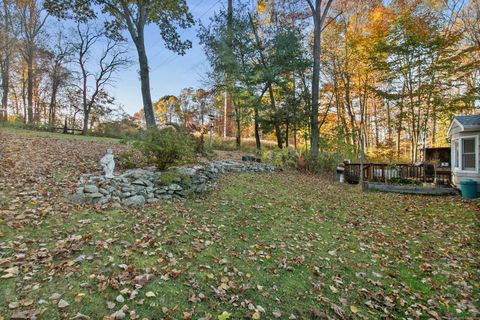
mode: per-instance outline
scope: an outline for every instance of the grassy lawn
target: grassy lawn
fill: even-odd
[[[201,198],[190,199],[182,203],[168,203],[146,209],[102,212],[66,210],[40,218],[32,213],[36,206],[34,201],[3,211],[0,222],[0,293],[0,314],[6,318],[22,311],[34,313],[41,319],[69,319],[80,313],[95,319],[101,319],[123,308],[129,319],[209,319],[276,318],[287,319],[293,315],[298,319],[357,318],[476,318],[480,299],[479,276],[478,204],[465,202],[458,198],[421,197],[374,193],[363,194],[355,187],[333,183],[323,178],[294,173],[244,174],[225,176],[218,190]],[[58,308],[58,299],[49,299],[55,292],[70,305]]]
[[[105,137],[85,136],[78,134],[73,135],[71,134],[65,134],[53,132],[44,131],[28,130],[19,128],[11,127],[4,127],[0,126],[0,133],[13,134],[22,136],[33,137],[40,137],[56,139],[74,141],[104,142],[107,143],[117,143],[121,140],[112,138]]]

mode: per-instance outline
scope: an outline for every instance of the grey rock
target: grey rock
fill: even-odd
[[[79,255],[78,257],[74,259],[74,262],[79,264],[79,263],[83,262],[84,259],[85,261],[86,256],[84,255]]]
[[[123,206],[118,202],[113,202],[111,206],[113,209],[119,209]]]
[[[58,302],[58,308],[62,309],[68,307],[69,305],[70,304],[66,301],[62,299]]]
[[[53,293],[49,298],[51,300],[59,300],[61,298],[61,294],[57,293]]]
[[[168,186],[168,189],[172,191],[180,191],[184,189],[180,186],[181,185],[176,184],[172,184]]]
[[[134,181],[131,183],[134,185],[144,186],[147,186],[147,184],[145,180],[141,179],[138,179]]]
[[[102,205],[102,208],[107,208],[109,203],[113,208],[118,208],[122,205],[142,206],[146,203],[152,203],[162,200],[179,199],[187,196],[192,193],[201,193],[212,189],[216,186],[219,175],[226,172],[274,172],[275,168],[271,165],[250,161],[244,161],[224,160],[211,162],[206,165],[201,165],[180,167],[174,169],[180,174],[189,177],[190,184],[186,186],[181,185],[182,178],[175,179],[173,183],[167,186],[161,185],[161,177],[163,173],[157,171],[153,168],[138,169],[128,170],[123,174],[110,179],[106,179],[102,176],[88,175],[82,175],[75,194],[68,197],[74,201],[83,202]]]
[[[129,192],[125,192],[120,194],[120,198],[127,198],[133,195]]]
[[[123,202],[124,205],[131,206],[143,206],[145,203],[145,199],[144,197],[140,195],[136,195],[136,196],[129,197],[124,199]]]
[[[108,203],[109,202],[111,197],[108,195],[104,197],[99,200],[98,203],[99,204],[103,205]]]
[[[155,190],[155,194],[159,195],[160,194],[164,194],[168,191],[163,187],[160,188]]]
[[[119,310],[117,311],[111,315],[112,318],[116,320],[121,320],[125,318],[126,316],[125,312],[123,310]]]
[[[102,198],[103,196],[104,195],[98,192],[95,193],[86,193],[85,196],[89,198]]]
[[[98,193],[98,187],[96,185],[88,184],[90,185],[85,185],[84,188],[84,192],[87,193]]]
[[[183,191],[179,191],[175,192],[175,194],[181,196],[179,197],[184,197],[188,196],[190,192],[187,190],[181,190]]]

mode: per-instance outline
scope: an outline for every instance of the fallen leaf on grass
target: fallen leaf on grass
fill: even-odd
[[[70,304],[66,301],[62,299],[58,302],[58,308],[62,309],[68,307]]]
[[[15,277],[19,274],[19,268],[17,267],[12,267],[7,269],[6,269],[2,272],[6,273],[0,277],[3,279],[7,279]]]
[[[218,320],[226,320],[230,318],[231,317],[231,313],[224,311],[222,314],[218,315]]]

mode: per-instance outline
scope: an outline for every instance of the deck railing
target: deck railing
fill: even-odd
[[[381,182],[397,181],[424,182],[443,184],[450,184],[450,171],[448,170],[436,168],[434,164],[423,164],[419,165],[409,164],[397,164],[375,163],[365,163],[363,170],[363,177],[364,181]],[[345,181],[349,183],[358,183],[360,179],[361,163],[344,163],[345,170],[344,173]]]

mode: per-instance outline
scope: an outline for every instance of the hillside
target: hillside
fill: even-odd
[[[14,130],[1,130],[0,138],[0,319],[243,319],[289,319],[446,318],[475,318],[479,316],[477,303],[480,299],[478,212],[479,204],[454,197],[423,197],[361,192],[356,186],[338,184],[326,178],[291,171],[266,174],[231,174],[223,176],[217,190],[199,197],[147,206],[142,209],[126,208],[102,211],[97,208],[68,203],[64,195],[73,192],[80,174],[98,170],[98,160],[109,146],[117,152],[126,147],[113,140],[90,138],[65,139],[63,135],[37,134]]]

